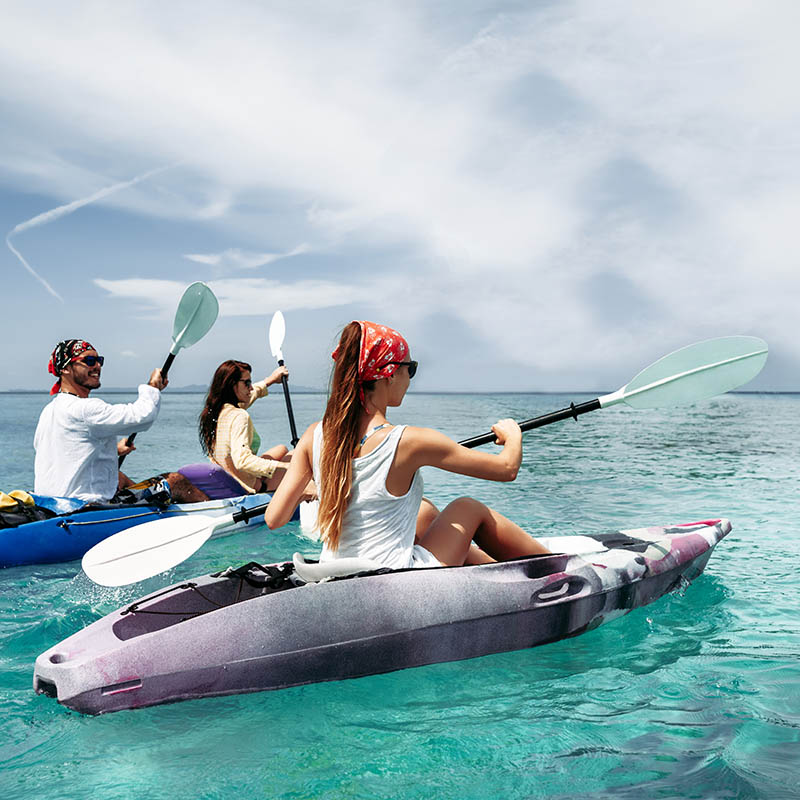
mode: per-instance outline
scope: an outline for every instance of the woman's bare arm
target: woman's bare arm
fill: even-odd
[[[265,514],[265,522],[270,529],[275,529],[287,523],[296,509],[313,474],[312,457],[313,431],[318,423],[314,423],[305,431],[293,453],[286,475],[277,488]]]
[[[466,448],[436,430],[426,428],[408,427],[403,433],[396,457],[387,480],[387,489],[394,494],[403,494],[408,488],[415,472],[422,466],[433,466],[450,472],[488,480],[504,482],[512,481],[516,478],[522,459],[521,431],[515,420],[505,419],[491,427],[503,449],[499,452],[492,453]]]

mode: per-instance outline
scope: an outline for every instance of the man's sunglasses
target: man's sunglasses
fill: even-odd
[[[103,366],[104,362],[104,356],[93,356],[89,355],[75,360],[80,362],[90,367],[94,367],[96,365]]]
[[[410,379],[414,377],[417,371],[418,363],[415,359],[410,361],[394,362],[388,362],[388,364],[393,365],[407,366]]]

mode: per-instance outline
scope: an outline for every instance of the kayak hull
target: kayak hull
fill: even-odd
[[[83,511],[74,511],[48,519],[0,530],[0,568],[31,564],[57,563],[78,560],[96,544],[114,534],[139,524],[153,520],[196,513],[214,516],[226,514],[268,502],[270,494],[256,494],[245,496],[187,504],[174,504],[163,508],[153,505],[125,506]],[[248,526],[255,527],[264,521],[260,518],[223,530],[222,535],[230,534]]]
[[[208,576],[169,588],[104,617],[39,656],[34,670],[34,689],[80,712],[94,714],[195,698],[274,689],[361,676],[531,647],[576,635],[649,603],[700,575],[716,543],[731,530],[726,519],[684,526],[640,529],[590,537],[556,537],[547,544],[580,551],[488,565],[381,572],[320,583],[272,589],[257,585],[262,576],[254,565],[247,574],[251,583],[237,573]]]

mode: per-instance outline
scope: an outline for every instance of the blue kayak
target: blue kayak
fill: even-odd
[[[174,504],[164,507],[153,505],[118,505],[109,507],[80,510],[82,503],[71,498],[48,498],[41,495],[33,495],[37,504],[52,509],[58,516],[21,525],[17,527],[0,529],[0,568],[31,564],[67,562],[79,559],[91,548],[103,539],[136,525],[158,519],[195,513],[214,516],[227,514],[269,502],[270,494],[257,494],[186,504]],[[241,522],[224,529],[216,535],[226,535],[248,527],[256,527],[264,522],[260,516],[248,522]]]

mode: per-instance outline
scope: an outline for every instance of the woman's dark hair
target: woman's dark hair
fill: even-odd
[[[218,419],[223,406],[227,403],[238,407],[239,401],[235,393],[235,385],[241,378],[243,372],[252,372],[251,365],[245,362],[233,360],[227,360],[217,368],[212,379],[204,407],[199,416],[198,425],[199,436],[202,449],[205,454],[213,457]]]
[[[332,378],[329,398],[323,420],[324,445],[320,461],[320,503],[317,523],[321,538],[331,550],[336,551],[341,533],[342,521],[349,501],[352,485],[352,460],[355,456],[359,437],[359,425],[363,409],[360,397],[360,384],[358,370],[361,336],[361,326],[356,322],[351,322],[344,329],[341,336]],[[375,389],[375,381],[365,381],[363,387],[366,393]]]

